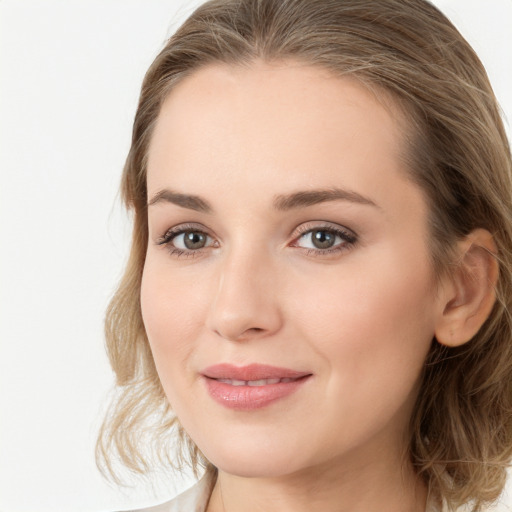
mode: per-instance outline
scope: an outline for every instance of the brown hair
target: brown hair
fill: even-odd
[[[149,142],[162,102],[177,82],[206,64],[218,62],[234,65],[249,65],[258,58],[268,61],[297,60],[351,77],[370,87],[389,93],[406,112],[410,126],[408,160],[411,178],[422,188],[429,203],[433,266],[439,276],[450,266],[450,250],[454,242],[477,228],[485,228],[494,235],[500,268],[495,307],[476,337],[458,348],[447,348],[434,340],[424,368],[423,380],[411,422],[410,458],[432,492],[454,506],[471,501],[476,510],[499,495],[506,479],[506,467],[512,455],[512,194],[511,155],[497,103],[484,69],[476,54],[447,18],[426,0],[212,0],[199,7],[168,41],[145,75],[133,129],[132,143],[122,178],[122,196],[128,208],[134,210],[134,230],[130,257],[124,275],[106,314],[106,335],[109,358],[117,378],[118,392],[100,433],[96,457],[113,474],[112,456],[117,455],[125,466],[139,472],[148,471],[153,455],[161,462],[168,464],[173,429],[182,438],[194,465],[201,462],[211,468],[173,416],[157,376],[141,316],[139,294],[148,234],[146,204],[146,159]]]

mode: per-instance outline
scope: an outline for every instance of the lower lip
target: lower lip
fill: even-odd
[[[284,383],[270,384],[262,386],[251,386],[245,385],[239,386],[235,386],[206,377],[204,378],[209,394],[215,401],[228,408],[238,410],[245,410],[245,411],[263,408],[276,401],[284,398],[292,394],[300,388],[311,376],[309,375],[293,381]]]

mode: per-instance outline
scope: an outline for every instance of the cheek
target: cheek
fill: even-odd
[[[414,385],[420,373],[434,335],[435,303],[432,291],[432,279],[429,264],[422,259],[411,258],[410,262],[398,260],[395,253],[386,259],[386,254],[380,254],[371,265],[368,261],[346,266],[342,271],[338,269],[327,278],[306,280],[310,282],[324,282],[322,288],[310,285],[304,280],[302,289],[307,291],[291,305],[291,309],[302,312],[299,317],[301,331],[329,367],[329,372],[334,378],[339,389],[353,388],[354,383],[359,382],[362,389],[369,389],[372,383],[399,387],[402,395]]]
[[[178,272],[170,272],[166,266],[148,257],[144,270],[141,286],[141,308],[143,320],[153,356],[163,386],[167,391],[170,380],[178,376],[177,368],[183,369],[189,360],[193,345],[190,340],[196,338],[202,325],[203,310],[207,305],[198,279],[184,277]]]

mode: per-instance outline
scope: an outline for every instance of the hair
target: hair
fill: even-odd
[[[162,103],[177,83],[207,64],[220,63],[236,66],[250,66],[257,58],[270,63],[297,61],[358,80],[361,84],[389,95],[406,114],[409,177],[422,188],[429,206],[431,256],[436,276],[444,274],[454,264],[451,250],[456,242],[477,228],[487,229],[494,237],[499,265],[496,301],[488,319],[473,339],[460,347],[448,348],[434,339],[424,367],[421,385],[411,420],[409,458],[431,492],[452,507],[471,502],[475,511],[500,496],[512,450],[512,165],[509,145],[500,115],[500,111],[485,70],[472,48],[444,15],[426,0],[212,0],[197,8],[169,40],[149,68],[144,79],[133,128],[132,141],[122,177],[122,197],[128,209],[134,212],[133,240],[125,272],[107,311],[105,324],[108,355],[116,376],[117,392],[98,438],[97,461],[115,479],[114,459],[136,472],[145,473],[155,464],[172,464],[170,447],[178,435],[184,450],[177,457],[181,462],[189,456],[193,467],[213,468],[179,425],[159,382],[142,319],[139,295],[148,239],[146,173],[148,147]]]

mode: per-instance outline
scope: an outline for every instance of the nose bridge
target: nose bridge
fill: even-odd
[[[275,293],[276,277],[276,266],[271,255],[260,247],[256,248],[248,244],[238,243],[225,253],[219,263],[219,271],[214,296],[209,315],[209,327],[221,337],[231,340],[238,340],[267,335],[279,329],[281,317]]]

